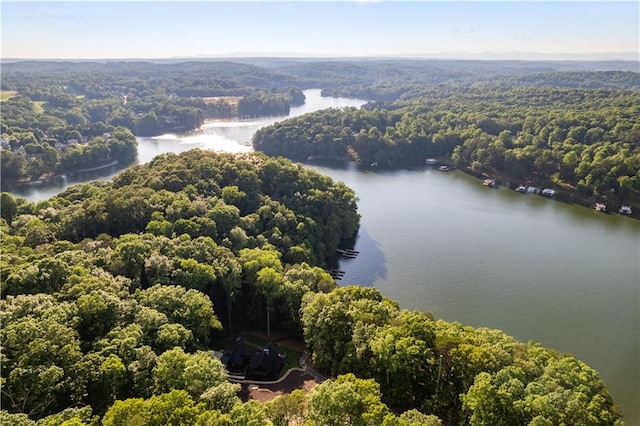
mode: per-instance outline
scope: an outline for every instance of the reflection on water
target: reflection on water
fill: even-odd
[[[387,269],[385,257],[385,253],[381,244],[375,241],[364,224],[359,230],[356,242],[356,247],[364,249],[364,256],[361,252],[357,258],[341,258],[339,262],[340,270],[344,270],[345,274],[341,280],[341,285],[356,284],[366,286],[374,286],[375,283],[386,280],[387,276]]]
[[[47,199],[60,193],[70,186],[76,184],[85,183],[93,181],[108,181],[123,169],[116,166],[110,166],[103,169],[72,173],[67,175],[56,176],[48,180],[17,184],[11,183],[2,183],[2,191],[11,193],[15,196],[22,197],[30,201],[39,201]]]
[[[288,118],[293,117],[327,108],[358,107],[367,102],[366,100],[350,98],[335,98],[321,97],[319,89],[304,90],[306,101],[304,105],[292,107],[288,116],[263,117],[244,120],[213,121],[204,124],[201,129],[185,134],[166,134],[154,137],[138,137],[138,164],[146,164],[158,155],[168,153],[180,153],[196,148],[218,151],[237,153],[254,151],[250,143],[254,133],[260,128]],[[112,167],[88,172],[70,174],[67,178],[56,178],[43,182],[38,182],[23,184],[10,184],[2,183],[2,191],[7,191],[16,196],[23,197],[30,201],[40,201],[51,197],[65,190],[69,185],[97,180],[111,180],[123,168]]]

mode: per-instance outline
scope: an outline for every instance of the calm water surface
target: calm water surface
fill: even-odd
[[[559,351],[572,353],[598,371],[621,408],[628,425],[640,425],[640,373],[640,222],[626,217],[600,214],[590,209],[565,204],[533,195],[524,195],[504,188],[492,189],[484,187],[475,179],[458,172],[442,173],[430,168],[408,171],[360,170],[353,164],[311,165],[317,170],[345,183],[357,192],[362,223],[355,249],[361,252],[357,259],[342,260],[341,267],[346,273],[340,284],[358,284],[374,286],[406,308],[433,312],[436,317],[478,327],[483,326],[500,329],[522,341],[535,341]],[[185,151],[196,147],[229,152],[244,152],[253,150],[248,144],[255,130],[287,117],[271,117],[262,119],[206,123],[201,130],[185,135],[165,135],[153,138],[139,138],[139,162],[144,164],[160,153]],[[33,201],[45,199],[62,191],[70,184],[97,179],[109,180],[119,171],[115,168],[72,176],[49,182],[4,189]],[[321,98],[319,90],[306,91],[307,102],[304,106],[292,108],[290,117],[329,107],[360,106],[364,100]]]
[[[248,152],[253,150],[250,144],[253,134],[260,128],[288,118],[327,108],[337,108],[353,106],[358,107],[367,102],[366,100],[347,98],[335,98],[321,97],[319,89],[305,90],[306,100],[304,105],[291,107],[289,115],[285,116],[263,117],[254,119],[242,120],[216,121],[205,123],[199,130],[185,134],[167,134],[155,137],[138,137],[138,163],[145,164],[156,156],[165,153],[179,153],[195,148],[210,149],[216,151],[235,152]],[[117,167],[109,167],[104,169],[78,173],[62,177],[58,177],[49,181],[15,185],[3,184],[2,190],[32,201],[44,200],[58,194],[71,185],[96,180],[110,180],[122,170]]]
[[[458,172],[443,173],[428,168],[412,171],[363,171],[350,165],[339,167],[313,166],[317,170],[345,183],[357,192],[362,224],[355,247],[360,253],[356,259],[343,259],[340,268],[346,272],[340,284],[358,284],[374,286],[405,308],[432,311],[435,317],[479,327],[498,328],[522,341],[535,341],[559,351],[572,353],[598,371],[621,408],[628,424],[639,425],[640,341],[640,222],[627,217],[601,214],[591,209],[565,204],[535,195],[525,195],[505,188],[493,189],[482,186],[478,180]]]

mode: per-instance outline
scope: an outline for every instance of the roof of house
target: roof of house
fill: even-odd
[[[240,346],[236,346],[230,355],[228,359],[226,364],[227,370],[232,371],[243,371],[245,362],[244,352]]]
[[[249,368],[249,372],[255,375],[262,376],[269,378],[276,379],[283,364],[283,360],[272,346],[268,345],[260,351],[254,353],[250,361]]]

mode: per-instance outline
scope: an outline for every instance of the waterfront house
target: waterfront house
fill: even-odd
[[[233,376],[237,379],[252,378],[258,380],[268,381],[277,379],[284,364],[284,360],[270,344],[258,351],[250,350],[244,345],[237,345],[230,354],[224,354],[221,358],[222,363],[224,364],[230,376]]]
[[[284,363],[283,360],[272,346],[268,345],[260,351],[254,353],[249,364],[248,373],[250,376],[260,378],[264,380],[276,380]]]
[[[225,365],[228,372],[233,375],[240,375],[245,376],[247,368],[245,352],[241,346],[236,346],[229,356],[227,360]]]

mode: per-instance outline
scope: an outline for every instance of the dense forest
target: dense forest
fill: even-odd
[[[608,62],[552,61],[493,61],[459,60],[376,59],[311,61],[298,60],[280,61],[265,59],[254,63],[279,73],[298,79],[300,88],[321,87],[325,95],[357,97],[378,101],[392,101],[406,97],[405,93],[428,86],[471,87],[490,87],[499,82],[501,86],[545,86],[577,88],[637,90],[640,85],[639,66],[637,62],[612,61]]]
[[[178,155],[167,154],[122,172],[111,182],[77,185],[55,197],[35,203],[3,193],[1,203],[1,252],[2,424],[36,425],[161,425],[172,424],[227,425],[481,425],[622,424],[617,408],[595,371],[571,355],[560,354],[533,343],[521,343],[497,330],[473,328],[434,319],[429,313],[404,310],[372,288],[353,286],[339,288],[325,269],[338,248],[348,245],[359,225],[355,193],[344,185],[289,160],[270,158],[258,153],[235,155],[195,150]],[[297,390],[264,404],[238,399],[239,385],[228,382],[226,369],[211,352],[236,330],[263,330],[267,328],[300,335],[305,340],[314,365],[331,378],[307,393]]]
[[[306,100],[301,90],[290,85],[291,79],[248,64],[218,63],[183,63],[178,65],[142,63],[121,63],[20,62],[3,64],[1,84],[2,94],[2,179],[7,181],[38,180],[55,174],[67,173],[116,163],[123,167],[135,161],[138,147],[134,136],[150,136],[173,132],[186,132],[199,128],[206,119],[246,118],[250,117],[289,114],[290,106],[303,104]]]
[[[134,135],[127,128],[99,125],[94,125],[85,131],[85,137],[77,130],[68,130],[60,129],[61,133],[59,137],[54,134],[46,135],[40,131],[23,131],[14,127],[8,128],[3,133],[0,172],[1,179],[9,181],[22,180],[39,180],[47,178],[56,173],[67,173],[118,164],[124,166],[133,163],[137,157],[137,142]]]
[[[637,202],[640,194],[640,95],[637,91],[600,89],[580,89],[549,87],[513,87],[497,85],[491,87],[473,87],[427,86],[404,93],[406,99],[393,102],[371,102],[360,109],[326,110],[287,120],[259,130],[253,138],[254,149],[272,155],[282,155],[298,159],[349,159],[368,164],[390,165],[423,164],[425,159],[433,157],[486,177],[498,177],[513,184],[532,183],[538,186],[548,187],[589,200],[617,204]]]
[[[288,113],[290,105],[305,103],[301,90],[290,85],[292,80],[251,65],[221,62],[203,63],[160,64],[129,62],[98,63],[42,62],[3,63],[2,91],[25,97],[37,104],[35,112],[59,123],[43,123],[39,128],[46,132],[48,125],[84,126],[100,122],[108,125],[128,127],[135,135],[152,136],[165,132],[188,131],[199,127],[206,118],[249,117],[263,115],[282,115]]]

